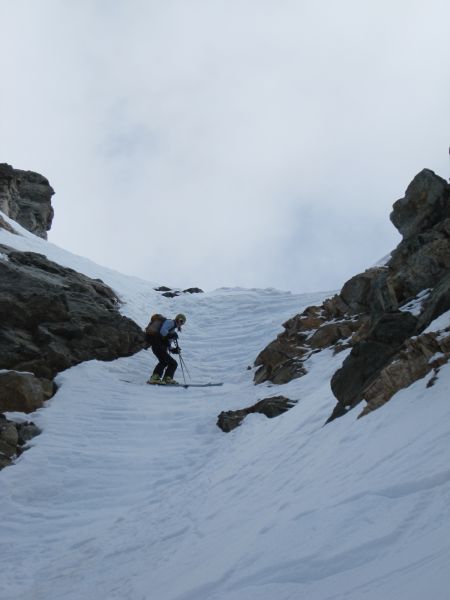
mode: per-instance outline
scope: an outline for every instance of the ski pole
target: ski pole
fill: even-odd
[[[190,380],[191,378],[192,380],[190,373],[188,369],[185,361],[180,354],[179,356],[180,360],[180,364],[184,365],[183,366],[183,368],[186,372]]]
[[[180,364],[181,369],[183,377],[184,383],[184,385],[187,385],[185,370],[188,374],[190,379],[190,376],[188,372],[185,364],[183,359],[181,355],[181,351],[179,347],[178,342],[176,342],[176,348],[178,349],[178,353]]]
[[[192,379],[190,373],[188,369],[185,361],[181,354],[181,350],[179,348],[179,353],[180,363],[182,363],[183,367],[183,368],[187,374],[189,379]]]
[[[184,383],[184,385],[187,385],[185,373],[182,360],[180,355],[179,354],[180,361],[180,365],[183,377]]]

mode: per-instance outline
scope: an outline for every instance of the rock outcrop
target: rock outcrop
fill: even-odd
[[[8,420],[4,415],[0,414],[0,470],[3,468],[12,464],[15,457],[19,456],[23,451],[27,449],[27,442],[40,433],[39,428],[32,422],[27,422],[18,423]]]
[[[186,294],[203,293],[203,290],[197,287],[193,287],[183,290],[177,289],[173,289],[166,286],[159,286],[158,288],[154,288],[156,291],[161,292],[161,295],[168,298],[176,298],[182,294]]]
[[[390,217],[391,221],[401,234],[405,240],[409,239],[431,230],[440,223],[450,218],[450,208],[448,200],[448,184],[444,179],[437,177],[433,171],[425,169],[416,176],[406,190],[405,197],[395,202]]]
[[[277,417],[287,411],[298,403],[283,396],[274,396],[259,401],[255,404],[247,408],[231,411],[224,411],[220,413],[217,421],[217,425],[223,432],[229,432],[239,426],[248,414],[257,413],[262,414],[269,418]]]
[[[35,172],[15,169],[8,164],[2,163],[0,167],[0,210],[31,232],[42,238],[47,239],[47,231],[50,230],[54,212],[50,201],[54,191],[45,177]],[[9,228],[3,219],[0,222],[0,227]]]
[[[57,373],[86,360],[111,360],[132,354],[146,347],[145,334],[136,323],[120,314],[118,310],[120,303],[114,292],[100,280],[95,280],[48,260],[45,256],[30,252],[19,252],[8,246],[0,245],[0,411],[32,413],[55,393],[56,387],[52,380]],[[51,199],[54,192],[45,178],[34,172],[17,170],[6,164],[0,164],[0,211],[33,233],[45,239],[53,218]],[[32,423],[13,423],[0,414],[0,468],[9,465],[23,450],[28,439],[39,432]],[[0,227],[16,234],[15,229],[0,214]]]
[[[52,380],[56,373],[84,361],[93,359],[110,360],[133,354],[145,346],[145,335],[136,323],[120,314],[118,310],[119,301],[113,291],[100,280],[94,280],[48,260],[45,256],[30,252],[18,252],[8,246],[0,245],[0,279],[2,283],[0,291],[0,369],[30,372],[40,378]]]
[[[44,405],[44,402],[53,396],[55,389],[54,383],[48,379],[35,377],[32,373],[28,373],[13,371],[2,371],[0,374],[0,412],[14,411],[28,413],[33,412]]]
[[[17,233],[11,225],[0,215],[0,229],[4,229],[9,232],[14,234],[18,234]]]
[[[400,352],[396,355],[396,359],[387,363],[380,371],[372,383],[367,385],[364,390],[364,399],[367,404],[360,416],[363,416],[385,404],[398,390],[407,387],[419,379],[433,373],[426,386],[431,387],[438,376],[440,368],[450,360],[450,326],[441,331],[428,333],[406,340]]]
[[[284,383],[307,374],[307,361],[311,354],[330,347],[335,352],[350,348],[350,353],[332,379],[331,388],[338,402],[329,420],[343,414],[363,400],[369,405],[364,414],[383,404],[398,390],[435,369],[433,360],[429,364],[430,352],[439,353],[439,365],[449,358],[446,344],[429,336],[420,337],[425,328],[437,317],[450,309],[450,187],[444,179],[425,169],[416,176],[405,192],[405,197],[394,204],[391,220],[404,237],[384,266],[371,268],[346,282],[340,293],[327,300],[320,306],[310,307],[284,324],[284,331],[259,354],[255,362],[255,384],[268,380],[274,383]]]

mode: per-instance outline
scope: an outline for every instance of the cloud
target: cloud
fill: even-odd
[[[0,100],[2,115],[7,115],[1,134],[2,159],[19,168],[37,170],[48,176],[57,193],[54,199],[56,216],[49,240],[112,267],[163,283],[184,286],[272,286],[301,291],[337,288],[349,277],[379,259],[399,240],[387,217],[391,206],[417,171],[426,166],[447,175],[450,86],[445,69],[450,46],[446,30],[450,9],[442,1],[420,2],[314,2],[281,0],[250,1],[82,1],[18,0],[13,4],[0,1],[0,15],[7,26],[0,42],[4,65],[2,72],[9,90]]]

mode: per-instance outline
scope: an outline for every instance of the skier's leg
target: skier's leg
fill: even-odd
[[[158,360],[159,362],[155,367],[153,372],[154,376],[155,374],[162,378],[165,370],[171,359],[167,351],[167,348],[157,340],[152,346],[152,351]]]
[[[172,379],[178,366],[178,363],[169,355],[167,356],[168,360],[168,365],[166,369],[165,376],[165,377],[170,378]]]

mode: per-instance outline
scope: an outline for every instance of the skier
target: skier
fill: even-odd
[[[159,330],[152,335],[151,347],[154,354],[159,361],[155,368],[151,377],[147,383],[152,384],[158,384],[179,385],[173,378],[178,364],[169,353],[176,354],[180,354],[180,349],[177,342],[178,336],[176,331],[181,332],[181,326],[186,323],[186,319],[185,315],[180,313],[173,320],[163,318],[160,325]]]

